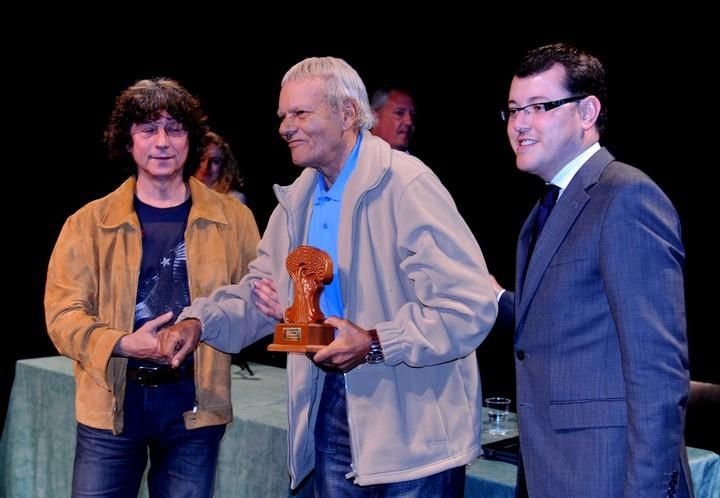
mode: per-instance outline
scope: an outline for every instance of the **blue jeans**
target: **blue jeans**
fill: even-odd
[[[78,423],[73,479],[73,497],[122,497],[137,496],[149,453],[148,489],[150,497],[194,497],[212,497],[220,442],[225,430],[224,425],[187,430],[184,425],[183,412],[193,409],[195,394],[194,382],[191,378],[174,383],[153,387],[144,387],[134,382],[127,382],[125,402],[124,428],[121,434],[114,436],[110,430],[100,430]]]
[[[315,472],[314,481],[316,498],[449,498],[462,497],[464,492],[465,465],[423,478],[394,483],[365,486],[360,486],[353,483],[352,479],[346,479],[344,475],[351,471],[351,456],[344,381],[343,373],[326,373],[326,375],[315,427]]]

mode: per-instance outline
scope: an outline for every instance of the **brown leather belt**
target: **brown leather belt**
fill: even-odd
[[[160,366],[154,367],[148,366],[132,367],[128,367],[126,373],[127,380],[137,383],[145,387],[155,387],[166,384],[175,383],[181,380],[192,379],[194,375],[194,366],[191,364],[185,367],[173,368],[169,366]]]

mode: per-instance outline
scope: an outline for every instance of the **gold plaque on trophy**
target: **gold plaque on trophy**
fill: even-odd
[[[292,278],[294,290],[292,304],[284,313],[284,321],[276,326],[273,343],[268,346],[268,351],[293,352],[317,352],[334,340],[334,327],[322,323],[325,318],[319,307],[320,294],[324,285],[330,282],[333,276],[333,266],[331,258],[326,252],[314,247],[302,245],[291,252],[286,259],[286,268]]]

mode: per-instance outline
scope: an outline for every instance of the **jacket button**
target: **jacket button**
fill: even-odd
[[[525,359],[526,355],[524,351],[522,350],[518,350],[516,353],[516,358],[521,361],[522,361]]]

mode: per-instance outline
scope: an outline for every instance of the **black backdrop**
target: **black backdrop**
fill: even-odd
[[[491,270],[501,282],[512,285],[515,237],[536,196],[539,180],[517,172],[498,111],[506,97],[512,65],[527,48],[555,40],[571,41],[600,55],[609,73],[609,132],[602,141],[618,158],[644,169],[668,194],[681,214],[687,254],[686,281],[692,378],[719,382],[717,363],[714,358],[710,295],[700,290],[712,260],[701,220],[717,212],[707,178],[717,166],[715,149],[717,112],[701,78],[705,46],[697,40],[669,38],[663,28],[643,37],[619,29],[607,34],[575,34],[562,30],[534,36],[513,23],[512,36],[480,40],[465,26],[462,35],[437,39],[433,31],[414,33],[414,41],[389,39],[380,43],[340,42],[335,34],[322,41],[299,43],[295,31],[314,27],[282,26],[269,31],[268,37],[208,37],[202,41],[175,40],[171,26],[141,35],[119,31],[106,34],[101,26],[75,37],[67,25],[45,37],[40,50],[26,51],[23,37],[12,41],[4,94],[6,135],[11,141],[5,160],[6,186],[26,194],[9,204],[10,234],[6,239],[11,249],[5,289],[14,295],[6,309],[6,334],[15,336],[0,364],[0,425],[17,359],[57,354],[45,332],[42,298],[48,257],[64,219],[84,204],[113,190],[125,176],[106,161],[100,138],[117,94],[137,79],[156,76],[175,77],[203,100],[213,128],[228,138],[245,172],[247,199],[262,231],[275,202],[270,185],[289,183],[298,173],[277,133],[277,96],[281,77],[291,65],[309,55],[332,55],[344,58],[361,74],[370,92],[384,83],[400,83],[415,93],[418,109],[417,131],[411,150],[438,173],[476,236]],[[481,346],[483,374],[494,394],[512,395],[512,338],[492,336]]]

